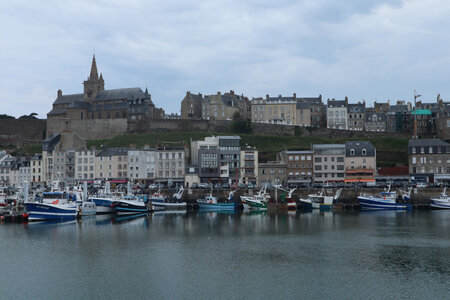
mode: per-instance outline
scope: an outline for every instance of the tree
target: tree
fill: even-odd
[[[0,119],[15,119],[15,117],[5,114],[0,114]]]
[[[38,119],[35,117],[39,114],[35,113],[31,113],[28,115],[24,115],[18,118],[21,119]]]
[[[245,120],[240,116],[239,112],[236,112],[233,116],[233,120],[230,127],[231,132],[236,133],[242,133],[246,134],[251,133],[251,123],[249,120]]]

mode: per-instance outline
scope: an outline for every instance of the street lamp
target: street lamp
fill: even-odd
[[[420,97],[421,97],[421,95],[416,93],[416,91],[414,88],[414,134],[413,138],[417,139],[418,138],[417,133],[417,112],[416,99]]]

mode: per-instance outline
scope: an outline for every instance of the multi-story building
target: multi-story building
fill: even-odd
[[[43,180],[43,175],[42,170],[43,172],[42,165],[42,154],[41,154],[36,153],[30,160],[30,173],[31,181],[33,186],[43,183],[42,178]]]
[[[200,94],[193,94],[189,91],[187,91],[185,96],[181,103],[181,119],[201,119],[202,117],[202,104],[204,100],[203,95],[199,93]]]
[[[450,182],[450,144],[438,139],[427,139],[425,140],[410,140],[408,144],[409,166],[409,173],[412,180],[434,182],[432,181]]]
[[[426,136],[432,135],[436,133],[435,114],[433,116],[433,114],[430,110],[426,109],[414,109],[411,113],[411,117],[413,122],[417,122],[417,135],[420,137],[425,135]]]
[[[268,185],[266,186],[284,185],[287,179],[286,172],[286,162],[269,161],[265,163],[260,163],[258,168],[259,170],[259,183],[261,186]]]
[[[240,165],[241,166],[240,173],[240,183],[244,183],[247,184],[251,183],[258,186],[258,151],[254,147],[246,146],[241,149],[240,156],[241,160]]]
[[[413,124],[411,118],[411,107],[410,103],[406,104],[405,101],[398,101],[396,105],[390,105],[388,113],[387,111],[386,130],[387,132],[412,133]]]
[[[345,144],[313,144],[314,162],[313,164],[314,168],[314,182],[330,182],[345,181]]]
[[[297,98],[295,92],[292,97],[284,97],[280,95],[277,97],[271,97],[267,94],[265,99],[261,98],[253,98],[251,101],[252,109],[251,122],[304,126],[323,127],[324,121],[324,108],[321,94],[318,98],[312,97],[307,97]]]
[[[366,113],[365,127],[365,131],[380,132],[386,132],[386,113]]]
[[[336,129],[347,130],[348,128],[348,99],[346,96],[344,100],[338,100],[332,99],[327,101],[327,128]]]
[[[209,182],[213,183],[218,182],[223,182],[233,183],[240,178],[239,170],[240,166],[240,136],[214,136],[212,137],[206,137],[204,141],[193,141],[191,144],[191,162],[193,166],[198,166],[199,171],[200,182]]]
[[[74,151],[74,177],[76,181],[85,180],[93,180],[96,178],[105,178],[110,176],[105,176],[105,171],[102,166],[101,174],[96,174],[96,153],[95,149],[78,149]]]
[[[11,168],[10,179],[10,184],[14,187],[23,187],[25,182],[29,182],[31,181],[30,170],[30,162],[28,159],[22,158],[17,158]]]
[[[231,91],[222,95],[220,91],[215,95],[205,96],[202,102],[202,119],[209,120],[232,120],[237,113],[243,119],[250,120],[251,116],[250,103],[246,97],[234,94],[234,91]]]
[[[0,181],[1,185],[11,185],[11,175],[12,171],[11,170],[16,160],[17,159],[9,155],[5,156],[0,162]]]
[[[306,185],[312,183],[313,173],[313,151],[287,151],[287,150],[279,153],[280,161],[286,163],[287,167],[287,182],[286,182],[289,186],[293,186]]]
[[[374,146],[368,141],[347,141],[345,144],[345,182],[374,182],[376,174],[376,150]]]
[[[156,149],[156,159],[155,157],[156,164],[155,168],[156,172],[155,179],[156,182],[165,184],[169,186],[176,185],[184,184],[185,168],[186,167],[185,160],[185,153],[186,149],[183,147],[160,147]]]
[[[156,167],[157,153],[155,149],[151,149],[147,146],[142,150],[130,149],[128,152],[128,164],[129,168],[128,171],[130,179],[138,182],[145,183],[149,181],[154,181],[156,174]]]
[[[365,102],[361,103],[362,102],[359,102],[355,104],[348,104],[348,120],[347,122],[348,126],[348,130],[357,131],[364,131],[366,118],[365,119],[366,111]]]
[[[95,178],[100,179],[109,179],[107,180],[116,179],[124,179],[128,178],[128,149],[122,148],[105,148],[96,154],[95,161]],[[85,162],[84,158],[89,158],[89,153],[83,157],[83,163]],[[82,169],[84,173],[84,164]]]

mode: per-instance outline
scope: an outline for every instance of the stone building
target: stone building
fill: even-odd
[[[307,97],[297,98],[295,92],[292,97],[284,97],[280,95],[277,97],[271,97],[267,94],[265,98],[253,98],[251,101],[252,111],[251,118],[252,122],[289,125],[320,127],[324,127],[324,107],[322,101],[322,96],[316,97]]]
[[[348,126],[348,130],[357,131],[364,131],[365,127],[365,123],[366,117],[365,119],[366,111],[365,102],[361,103],[362,102],[359,102],[355,104],[348,104],[348,115],[347,113],[348,120],[347,122]]]
[[[313,164],[314,168],[314,182],[343,182],[345,179],[345,144],[313,144],[314,162]]]
[[[243,96],[237,95],[232,90],[228,93],[224,93],[222,96],[221,91],[214,95],[205,96],[202,102],[202,119],[207,120],[232,120],[235,114],[239,114],[242,119],[249,120],[251,119],[250,108],[250,104],[249,99]]]
[[[426,139],[424,140],[409,140],[408,147],[409,173],[412,180],[421,181],[434,182],[432,181],[450,182],[450,144],[438,139]]]
[[[386,131],[389,132],[408,133],[412,133],[413,125],[411,115],[411,107],[410,103],[406,104],[405,101],[397,101],[397,105],[391,105],[387,113],[386,126]]]
[[[202,119],[202,104],[204,100],[203,95],[199,93],[200,94],[192,94],[191,92],[187,91],[185,96],[181,103],[181,119]]]
[[[450,140],[450,102],[444,102],[438,95],[438,104],[436,120],[436,130],[438,138],[445,140]]]
[[[63,95],[62,91],[58,90],[56,99],[53,104],[52,110],[47,114],[47,136],[50,137],[61,132],[60,123],[57,119],[74,120],[98,120],[123,119],[131,121],[154,119],[160,119],[164,118],[164,111],[155,107],[147,90],[143,91],[139,88],[129,88],[105,90],[105,84],[102,73],[99,77],[95,57],[94,55],[92,62],[90,74],[88,78],[83,82],[84,88],[83,93],[77,94]]]
[[[366,113],[365,127],[365,131],[380,132],[386,132],[386,113]]]
[[[345,183],[360,182],[374,182],[376,174],[376,150],[374,146],[368,141],[347,141],[345,144]]]
[[[344,100],[338,100],[332,99],[327,101],[327,128],[335,129],[348,130],[348,99],[346,96]]]
[[[424,136],[434,135],[436,133],[435,114],[433,117],[433,113],[430,110],[426,109],[416,109],[412,110],[411,115],[412,122],[417,122],[417,133],[419,137]]]
[[[290,151],[286,150],[279,153],[280,161],[284,162],[287,166],[286,173],[287,171],[287,179],[286,183],[290,186],[294,186],[307,185],[312,183],[313,173],[313,151]]]
[[[287,179],[286,172],[286,168],[287,164],[285,162],[275,161],[267,161],[269,162],[259,164],[259,184],[262,186],[266,185],[269,187],[277,185],[284,185]]]

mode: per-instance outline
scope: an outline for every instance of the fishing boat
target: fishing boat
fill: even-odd
[[[2,207],[7,205],[7,201],[6,201],[8,197],[7,192],[6,194],[7,188],[3,186],[0,186],[0,207]]]
[[[151,204],[154,210],[185,210],[187,206],[186,202],[179,202],[181,199],[184,189],[182,186],[179,191],[173,195],[174,202],[168,202],[167,199],[159,190],[150,197],[149,201]]]
[[[150,208],[144,200],[145,199],[135,197],[130,195],[126,195],[122,197],[117,199],[113,202],[113,206],[116,214],[127,214],[146,213],[150,211],[151,211],[151,206]]]
[[[249,209],[256,210],[267,210],[267,205],[270,199],[270,194],[266,192],[267,187],[266,185],[261,188],[261,189],[256,195],[248,196],[242,196],[240,197],[242,202],[244,206],[244,210],[248,207]]]
[[[281,197],[282,198],[282,202],[287,204],[288,210],[293,211],[297,209],[297,204],[295,200],[292,196],[294,191],[297,189],[295,188],[288,190],[279,187],[276,188],[284,192]],[[285,192],[286,194],[287,192],[287,198],[286,196]]]
[[[67,193],[59,189],[59,182],[54,182],[51,192],[43,192],[41,198],[38,198],[38,202],[29,202],[27,198],[25,204],[28,215],[28,221],[40,221],[51,220],[62,221],[66,220],[75,219],[79,214],[79,209],[77,204],[70,201]]]
[[[381,192],[379,196],[361,194],[358,198],[360,204],[361,210],[405,210],[413,208],[410,204],[401,203],[397,203],[397,194],[395,191],[391,191],[391,186],[389,185],[386,191]],[[405,199],[406,195],[402,195],[402,198]]]
[[[320,193],[316,194],[312,194],[308,195],[308,198],[303,198],[299,199],[300,204],[301,208],[306,210],[311,209],[315,209],[328,210],[332,208],[334,202],[338,200],[342,192],[342,188],[337,190],[334,196],[329,196],[325,195],[324,190],[323,188]]]
[[[110,187],[110,182],[106,182],[104,189],[100,191],[97,195],[91,196],[90,199],[95,203],[96,207],[96,214],[107,214],[114,213],[115,211],[113,203],[117,201],[117,197],[111,194]]]
[[[87,191],[87,183],[85,182],[84,181],[83,188],[79,187],[75,187],[73,193],[73,198],[78,207],[78,211],[80,216],[91,216],[96,215],[96,210],[97,212],[96,205],[91,198],[89,199]]]
[[[445,187],[443,191],[439,197],[437,197],[431,198],[431,208],[434,209],[450,209],[450,196],[446,194],[446,192],[447,188]]]
[[[234,202],[229,202],[221,203],[217,202],[217,197],[212,196],[212,192],[203,199],[197,199],[197,202],[199,206],[200,210],[219,210],[234,211],[236,206]],[[233,190],[232,192],[231,190],[229,200],[232,196]]]

